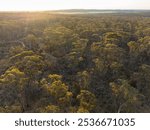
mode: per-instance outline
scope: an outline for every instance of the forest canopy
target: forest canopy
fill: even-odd
[[[146,13],[138,13],[94,14],[64,14],[44,12],[22,13],[0,13],[0,112],[50,112],[54,113],[59,112],[71,113],[82,112],[107,112],[107,113],[111,112],[115,113],[120,112],[150,112],[150,16]]]

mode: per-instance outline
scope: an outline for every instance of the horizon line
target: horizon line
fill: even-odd
[[[80,8],[82,9],[71,8],[73,9],[56,9],[42,10],[43,9],[39,10],[0,10],[0,12],[42,12],[55,11],[62,11],[75,10],[93,10],[106,11],[150,11],[150,9],[92,9],[88,8],[90,9],[86,8],[88,9],[82,8],[84,9]]]

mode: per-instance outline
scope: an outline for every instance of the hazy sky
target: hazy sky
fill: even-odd
[[[0,10],[3,11],[9,11],[11,10],[15,11],[22,10],[20,11],[27,10],[32,10],[30,11],[37,10],[46,10],[63,9],[150,9],[150,0],[0,0]]]

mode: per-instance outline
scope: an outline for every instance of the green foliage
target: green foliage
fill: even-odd
[[[78,76],[77,74],[79,80],[80,81],[78,81],[81,89],[88,89],[90,84],[90,74],[86,71],[82,71],[84,72],[78,72]]]
[[[68,87],[69,86],[67,86],[61,81],[62,77],[61,75],[53,74],[54,75],[49,75],[48,77],[48,81],[43,82],[45,81],[43,80],[42,79],[43,85],[44,90],[46,90],[47,95],[51,96],[51,102],[56,105],[62,110],[60,111],[65,111],[66,108],[67,110],[69,106],[70,108],[71,103],[71,99],[73,95],[72,96],[72,92],[69,92]],[[49,83],[49,79],[50,77],[50,81]]]
[[[117,111],[119,112],[134,112],[136,111],[136,107],[134,106],[140,105],[140,102],[141,104],[139,97],[142,96],[140,97],[144,96],[142,95],[132,86],[127,82],[129,81],[118,79],[117,82],[114,82],[110,83],[110,85],[112,89],[113,94],[116,96],[116,104],[118,101],[119,107]],[[123,111],[122,110],[123,108]]]
[[[39,112],[44,113],[56,113],[60,112],[60,108],[57,106],[53,105],[49,105],[44,108],[39,109],[38,113]]]
[[[11,62],[26,74],[32,78],[35,77],[39,76],[42,72],[44,68],[46,65],[44,61],[42,56],[36,54],[35,55],[33,51],[24,51],[10,58]]]
[[[22,103],[22,98],[23,94],[22,96],[21,94],[25,86],[27,80],[24,73],[19,70],[19,69],[15,67],[12,67],[8,69],[4,74],[0,76],[0,89],[1,93],[0,98],[0,107],[1,105],[4,110],[4,111],[9,112],[13,111],[14,112],[21,112],[22,110],[21,108],[23,104]],[[18,104],[18,106],[15,105]]]
[[[46,12],[41,13],[37,12],[27,13],[0,13],[0,112],[43,112],[48,113],[55,112],[80,112],[78,113],[86,112],[150,112],[150,32],[149,23],[150,19],[149,14],[144,12],[131,14],[117,13],[115,15],[109,14],[71,14],[62,14]]]
[[[80,104],[78,112],[85,112],[83,111],[88,112],[89,110],[89,112],[93,110],[94,110],[94,109],[96,106],[96,98],[94,94],[86,90],[81,90],[80,94],[77,96],[78,101],[79,99]]]

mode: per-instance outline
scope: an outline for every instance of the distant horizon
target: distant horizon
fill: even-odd
[[[94,10],[150,10],[150,0],[100,0],[78,0],[41,0],[0,0],[0,11],[43,11],[62,10],[81,9]]]
[[[70,9],[59,9],[45,10],[0,10],[0,12],[50,12],[57,11],[55,12],[60,11],[77,11],[81,10],[86,11],[90,10],[91,11],[97,10],[98,11],[150,11],[150,9],[81,9],[83,8],[79,9],[75,9],[74,8]]]

